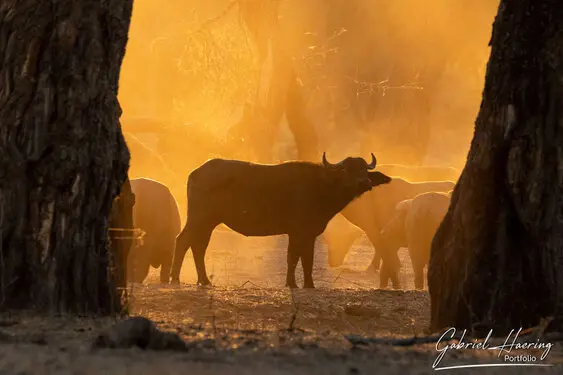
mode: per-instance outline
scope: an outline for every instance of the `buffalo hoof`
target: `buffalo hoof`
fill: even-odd
[[[175,279],[173,278],[170,282],[171,285],[178,285],[180,284],[180,280],[179,279]]]
[[[305,284],[304,284],[303,288],[306,289],[314,289],[315,287],[313,283],[307,283]]]
[[[286,285],[285,286],[290,288],[291,289],[298,289],[298,287],[296,283],[294,282],[292,283],[286,283]]]
[[[198,279],[197,285],[205,287],[212,287],[212,285],[210,281],[209,280],[199,281]]]
[[[212,289],[213,287],[214,286],[210,284],[204,285],[198,283],[197,285],[196,283],[196,287],[199,289],[206,290],[208,289]]]

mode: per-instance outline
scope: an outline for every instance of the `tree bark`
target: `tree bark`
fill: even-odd
[[[119,119],[121,112],[117,97],[120,68],[125,51],[133,0],[61,0],[56,2],[29,0],[3,0],[0,4],[0,289],[1,306],[8,308],[33,308],[55,312],[110,314],[121,306],[112,271],[113,257],[108,248],[108,218],[112,204],[126,178],[130,157],[121,130]]]
[[[493,27],[490,55],[480,111],[476,119],[474,136],[464,170],[455,188],[449,210],[433,239],[428,276],[429,291],[431,296],[431,330],[439,330],[447,327],[495,329],[495,333],[534,326],[544,317],[553,316],[558,320],[563,304],[563,199],[563,106],[563,89],[561,78],[563,74],[563,6],[556,0],[532,0],[520,1],[502,0]]]
[[[134,238],[133,207],[135,203],[135,196],[132,191],[130,180],[126,179],[121,188],[119,196],[114,199],[109,218],[109,236],[113,262],[111,272],[113,273],[115,284],[118,289],[118,294],[123,298],[127,297],[126,291],[128,276],[128,257]]]

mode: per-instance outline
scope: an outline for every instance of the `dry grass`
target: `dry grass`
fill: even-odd
[[[373,336],[403,336],[418,332],[428,323],[428,296],[425,292],[405,291],[331,290],[295,291],[295,308],[289,291],[282,289],[265,289],[252,287],[207,289],[193,287],[163,288],[158,285],[151,285],[143,290],[138,289],[133,310],[154,319],[162,330],[177,332],[188,342],[197,344],[188,353],[158,352],[144,352],[139,349],[93,350],[89,345],[97,335],[115,323],[112,319],[82,319],[66,317],[40,318],[23,314],[1,317],[0,340],[0,373],[19,373],[38,374],[49,373],[120,374],[127,373],[150,374],[161,372],[168,374],[184,373],[205,374],[220,371],[234,374],[263,372],[272,373],[381,373],[432,373],[431,365],[436,357],[435,345],[429,344],[406,348],[396,348],[383,345],[353,348],[344,338],[344,334],[351,333]],[[476,363],[494,361],[493,354],[468,352],[444,359],[447,364],[454,362]],[[561,363],[561,351],[549,355],[551,360]],[[295,311],[294,330],[287,329]],[[485,373],[498,373],[493,368]]]
[[[291,292],[277,283],[283,280],[284,241],[273,241],[269,250],[257,246],[266,244],[258,239],[234,242],[230,232],[217,232],[208,255],[209,264],[219,264],[219,260],[236,262],[237,267],[214,270],[224,281],[214,288],[202,288],[191,285],[165,286],[152,282],[159,273],[152,269],[148,285],[134,285],[130,308],[133,315],[149,316],[162,330],[176,332],[193,347],[187,352],[146,352],[139,349],[92,349],[91,344],[97,336],[115,324],[117,320],[68,317],[39,317],[27,314],[0,314],[0,374],[100,374],[186,374],[215,374],[221,372],[232,374],[278,373],[339,374],[383,373],[388,374],[433,374],[431,366],[437,355],[434,343],[401,348],[382,345],[353,347],[343,336],[351,334],[374,337],[410,337],[414,334],[421,335],[428,324],[429,310],[429,296],[425,291],[402,290],[398,291],[373,289],[369,287],[369,279],[358,270],[348,273],[342,281],[348,285],[321,286],[315,290],[298,290]],[[446,356],[442,363],[486,363],[497,360],[494,352],[465,351]],[[491,368],[477,370],[488,374],[511,372],[516,374],[561,373],[559,368]],[[347,260],[347,266],[354,270],[354,262],[371,252],[362,244],[357,244]],[[317,277],[327,277],[328,270],[322,265],[324,247],[320,246],[314,272]],[[556,346],[549,355],[549,362],[561,365],[563,360],[562,350]],[[184,268],[183,279],[191,282],[191,259],[188,255]],[[262,257],[258,266],[249,262],[243,250]],[[410,280],[413,274],[405,267],[403,278]],[[475,373],[457,369],[456,373]]]

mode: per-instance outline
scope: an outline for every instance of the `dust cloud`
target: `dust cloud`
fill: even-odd
[[[272,41],[289,57],[295,72],[306,118],[314,125],[318,140],[318,161],[323,150],[333,162],[349,156],[377,154],[379,164],[439,165],[463,168],[480,102],[489,50],[488,42],[499,1],[434,0],[430,3],[414,0],[258,0],[265,6],[277,3],[279,30],[273,32]],[[241,11],[241,5],[257,4],[257,0],[192,0],[140,0],[135,2],[128,44],[120,79],[119,99],[123,110],[122,125],[132,156],[129,178],[150,177],[168,185],[178,202],[183,222],[186,215],[186,183],[189,172],[208,159],[217,156],[260,161],[250,150],[261,145],[263,137],[273,137],[270,162],[298,159],[298,149],[287,121],[283,116],[279,126],[255,122],[251,130],[263,135],[245,139],[240,143],[229,143],[229,130],[243,118],[245,103],[255,101],[263,77],[274,86],[272,61],[260,61],[259,47]],[[271,239],[270,245],[260,242],[262,247],[275,247],[278,239]],[[269,27],[268,22],[257,22],[258,27]],[[260,251],[257,245],[252,250],[257,257]]]

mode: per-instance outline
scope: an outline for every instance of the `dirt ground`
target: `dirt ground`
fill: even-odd
[[[436,371],[432,366],[438,355],[435,343],[408,346],[374,345],[354,345],[346,338],[349,334],[364,337],[402,337],[423,336],[429,321],[429,297],[427,291],[413,291],[412,272],[407,253],[402,249],[400,253],[403,264],[401,279],[405,290],[377,290],[378,276],[364,273],[373,252],[365,240],[357,241],[342,267],[331,269],[327,267],[325,247],[321,240],[317,243],[314,276],[317,289],[291,291],[283,287],[285,279],[285,238],[244,238],[233,233],[216,231],[206,257],[209,274],[213,275],[214,288],[195,287],[196,276],[191,253],[187,254],[181,276],[184,286],[166,286],[158,284],[158,270],[152,270],[144,285],[133,285],[129,308],[132,314],[151,318],[161,330],[175,332],[192,346],[185,352],[93,348],[92,343],[98,335],[115,325],[118,320],[68,317],[43,318],[26,314],[0,314],[0,374],[218,374],[254,374],[259,372],[271,374],[426,374]],[[542,350],[513,351],[509,355],[535,355],[538,363],[555,365],[551,367],[494,367],[448,370],[457,373],[516,374],[563,373],[563,352],[557,342],[544,360],[538,360]],[[498,350],[448,350],[438,367],[495,363],[507,365]],[[298,266],[298,285],[302,279],[302,271]]]

